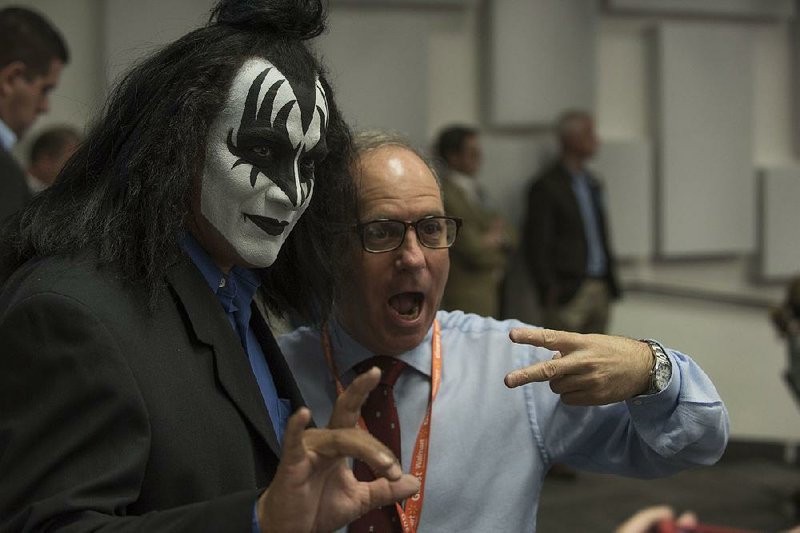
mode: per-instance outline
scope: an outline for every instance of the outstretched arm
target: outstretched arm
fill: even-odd
[[[729,428],[727,411],[711,380],[691,358],[674,350],[665,350],[673,370],[664,390],[646,395],[655,359],[647,343],[626,338],[592,334],[588,335],[536,328],[514,328],[509,334],[514,342],[545,348],[555,353],[550,359],[541,358],[547,352],[531,349],[537,356],[529,366],[508,373],[505,378],[506,386],[515,387],[531,383],[523,392],[545,401],[531,403],[537,420],[558,416],[557,429],[544,436],[544,454],[578,467],[643,477],[668,475],[690,465],[711,464],[717,461],[725,449]],[[537,382],[547,382],[551,390],[561,397],[555,404],[543,396]]]

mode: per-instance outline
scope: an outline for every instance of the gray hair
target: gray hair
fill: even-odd
[[[353,143],[357,161],[358,157],[365,153],[387,146],[395,146],[403,148],[411,152],[421,159],[431,172],[441,191],[441,182],[432,160],[418,148],[403,134],[396,132],[384,130],[372,129],[374,130],[364,130],[356,132],[353,137]]]

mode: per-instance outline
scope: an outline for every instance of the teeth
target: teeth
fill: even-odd
[[[421,314],[421,309],[422,299],[419,294],[414,294],[404,293],[404,294],[391,298],[389,304],[394,310],[399,315],[405,318],[411,319],[415,319]]]

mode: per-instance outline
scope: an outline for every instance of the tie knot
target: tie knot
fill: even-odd
[[[380,383],[391,388],[395,383],[407,365],[402,361],[393,357],[387,356],[375,356],[356,365],[355,369],[359,374],[367,371],[374,366],[380,368],[382,373]]]

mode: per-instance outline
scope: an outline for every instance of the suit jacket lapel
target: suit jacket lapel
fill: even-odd
[[[571,213],[571,222],[582,236],[585,242],[586,238],[580,206],[576,195],[572,185],[572,176],[563,164],[559,164],[559,175],[556,183],[559,188],[564,199],[568,203],[567,213]]]
[[[280,349],[258,306],[253,302],[252,310],[251,326],[262,348],[277,389],[279,397],[289,399],[292,412],[296,411],[298,408],[306,405],[299,388]]]
[[[197,339],[210,346],[214,355],[214,367],[221,386],[257,434],[265,441],[278,458],[280,455],[280,448],[273,426],[245,352],[236,334],[230,326],[224,311],[199,271],[190,261],[186,260],[180,262],[169,271],[167,277],[170,284],[185,310]],[[282,377],[274,375],[277,384]]]

